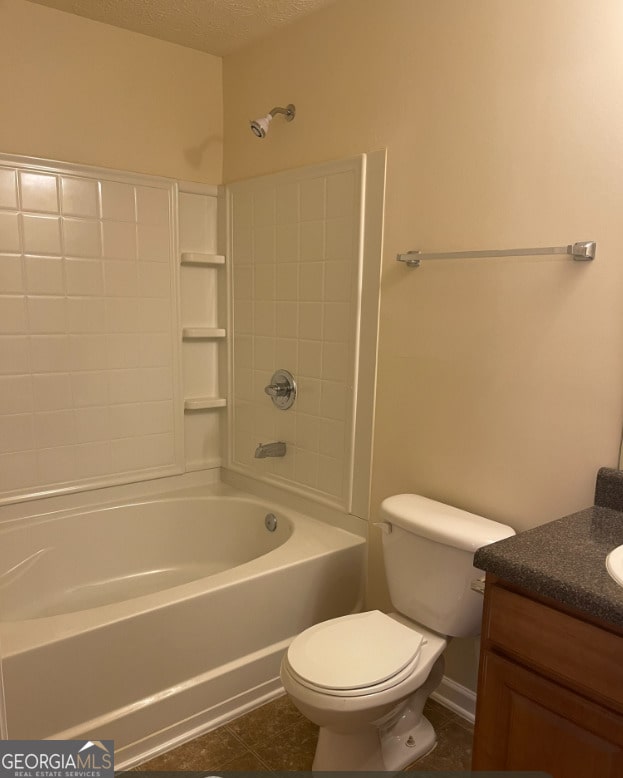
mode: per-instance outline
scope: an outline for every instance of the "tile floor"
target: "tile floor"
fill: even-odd
[[[282,696],[213,731],[138,766],[136,771],[310,771],[317,739],[318,728],[301,715],[286,696]],[[425,713],[437,731],[439,743],[433,752],[405,769],[410,770],[442,771],[465,770],[470,769],[473,727],[467,722],[432,700],[425,706]]]

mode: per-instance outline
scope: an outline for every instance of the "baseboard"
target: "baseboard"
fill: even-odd
[[[469,722],[474,723],[475,719],[476,693],[449,678],[444,676],[440,685],[435,692],[432,693],[431,697],[443,706],[452,711]]]

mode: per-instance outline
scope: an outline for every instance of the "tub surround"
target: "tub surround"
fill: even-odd
[[[475,555],[475,566],[506,581],[543,597],[551,598],[569,607],[623,628],[623,589],[612,580],[606,570],[605,559],[610,551],[623,543],[623,472],[602,467],[597,476],[594,506],[537,527],[497,543],[481,548]]]
[[[231,183],[226,187],[230,225],[227,251],[232,294],[230,314],[229,431],[226,468],[362,518],[368,518],[373,420],[385,167],[384,150]],[[296,400],[290,409],[277,409],[264,392],[278,369],[291,373],[297,384]],[[288,447],[284,457],[254,458],[258,442],[285,441]]]

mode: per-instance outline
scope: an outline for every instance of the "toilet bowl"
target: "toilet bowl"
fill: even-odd
[[[284,687],[304,715],[322,728],[312,770],[398,770],[431,750],[436,743],[432,726],[421,713],[427,698],[441,680],[443,673],[443,653],[448,640],[395,614],[386,615],[376,610],[330,620],[309,629],[294,639],[282,662],[281,677]]]
[[[473,553],[481,546],[515,534],[512,528],[417,495],[398,495],[384,500],[380,511],[386,569],[392,602],[399,612],[386,615],[377,610],[345,616],[317,624],[294,638],[281,662],[281,681],[298,709],[321,728],[312,769],[316,771],[335,770],[361,771],[370,770],[399,771],[436,747],[435,730],[422,713],[425,702],[442,680],[444,667],[443,652],[451,636],[478,635],[482,610],[482,596],[471,589],[471,582],[482,574],[472,566]]]

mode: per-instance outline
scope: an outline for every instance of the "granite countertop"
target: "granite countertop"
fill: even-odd
[[[623,544],[623,472],[602,468],[598,473],[594,506],[482,548],[476,552],[474,560],[475,567],[494,574],[500,578],[537,594],[557,600],[561,603],[623,628],[623,589],[607,573],[605,565],[606,555],[614,548]]]

